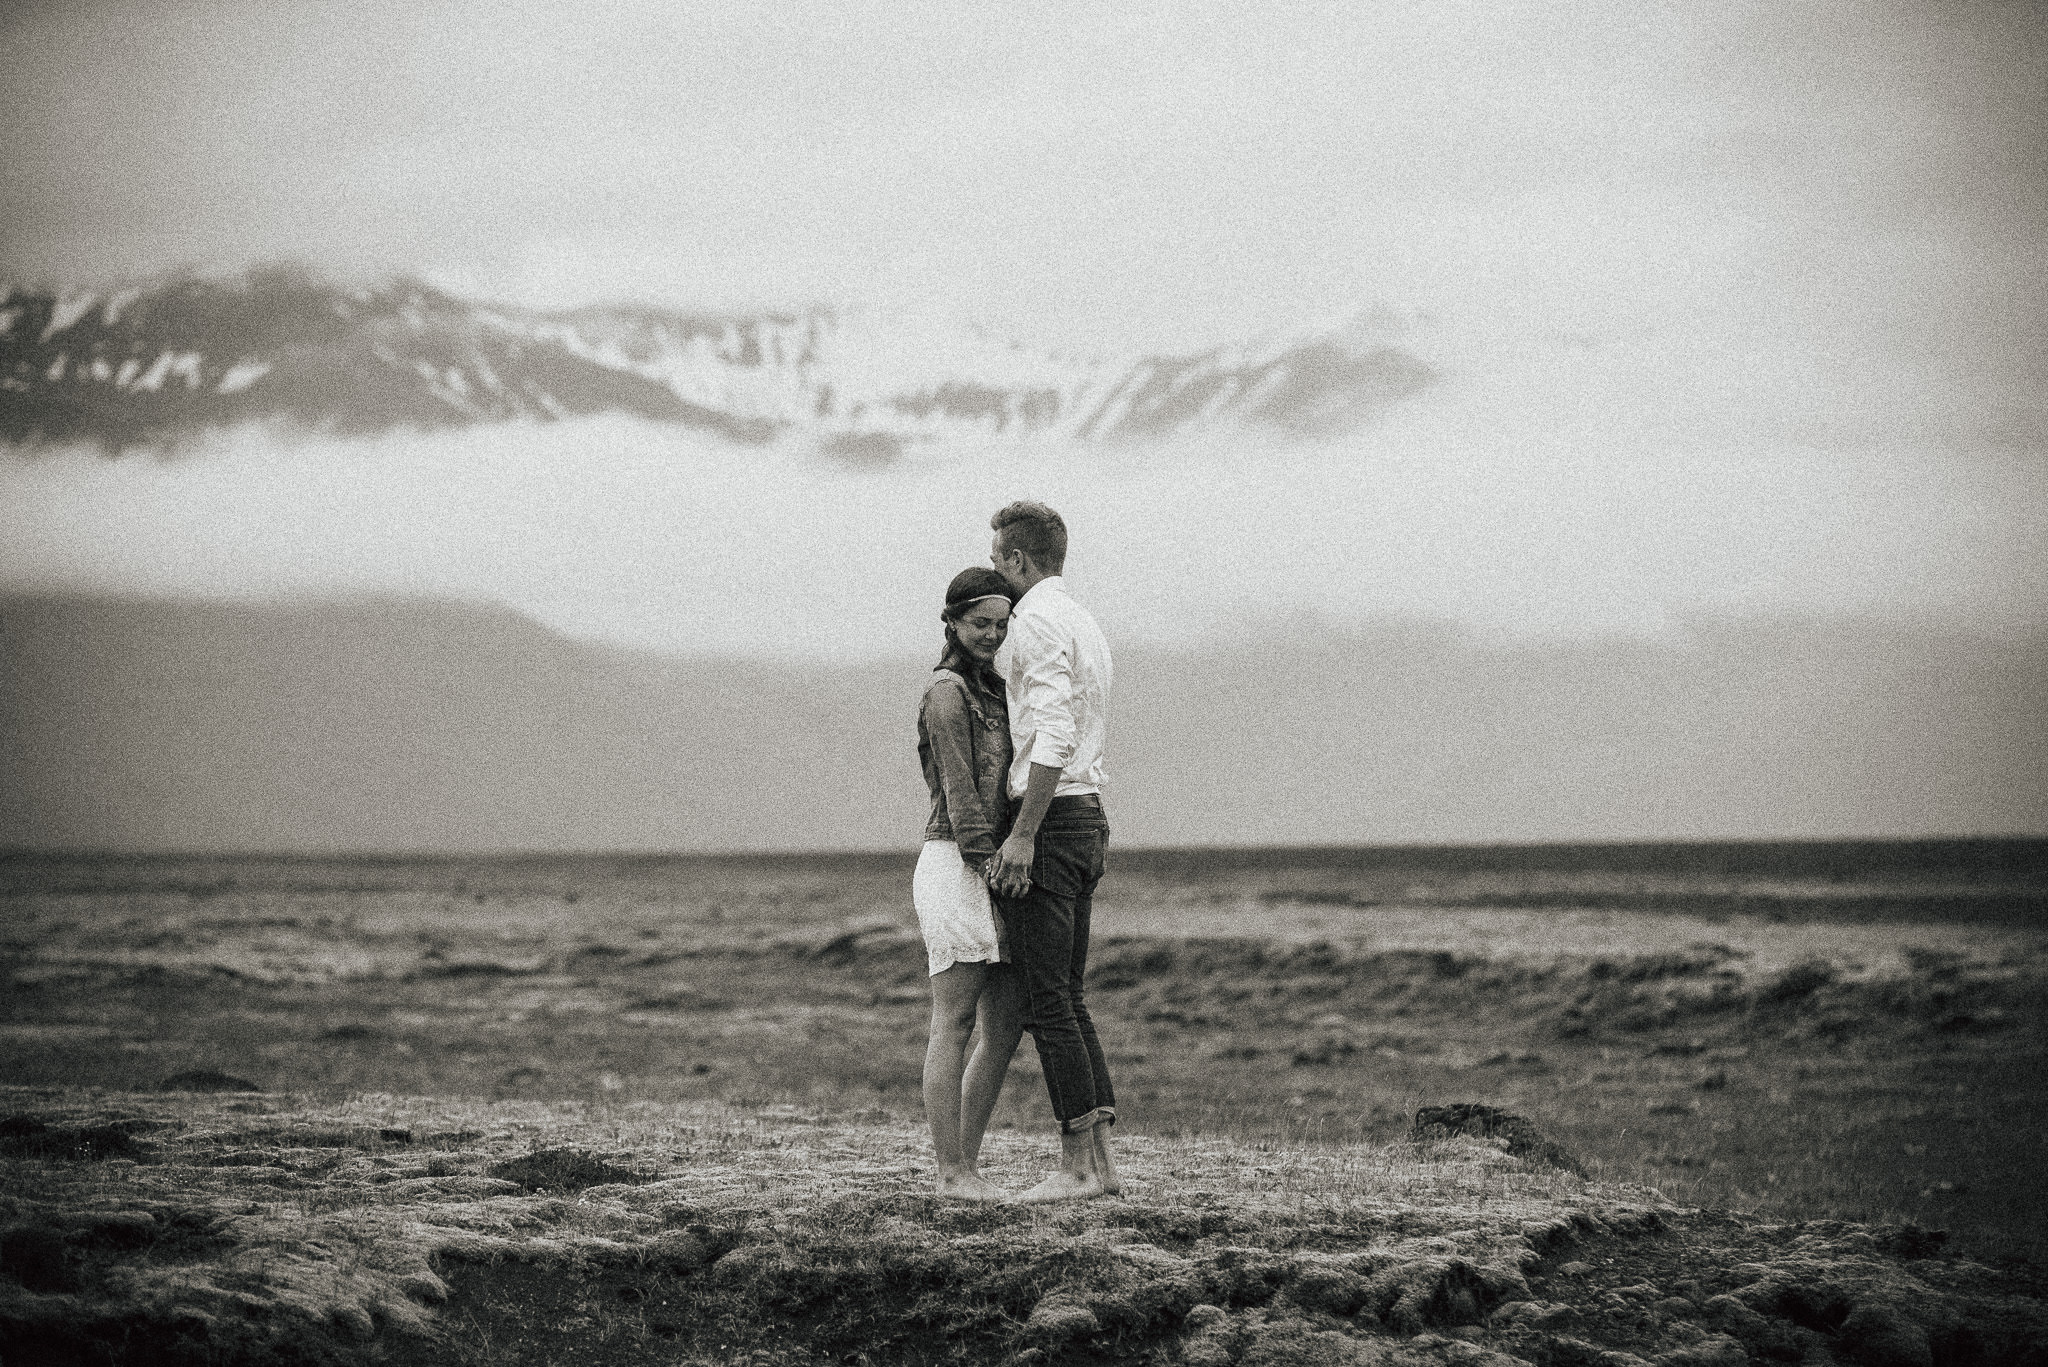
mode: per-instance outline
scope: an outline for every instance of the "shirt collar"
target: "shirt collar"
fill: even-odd
[[[1044,590],[1050,593],[1064,593],[1063,576],[1053,574],[1038,581],[1018,599],[1018,607]]]

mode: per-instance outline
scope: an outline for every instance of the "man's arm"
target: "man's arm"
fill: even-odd
[[[1063,768],[1035,762],[1031,763],[1026,792],[1008,837],[984,870],[988,881],[999,894],[1012,897],[1020,896],[1029,886],[1037,832],[1056,790]]]
[[[989,869],[989,882],[1002,895],[1019,897],[1028,886],[1037,832],[1077,742],[1072,709],[1072,677],[1069,645],[1043,623],[1027,618],[1012,630],[1011,646],[1021,667],[1022,694],[1018,705],[1032,726],[1029,778],[1011,833]]]

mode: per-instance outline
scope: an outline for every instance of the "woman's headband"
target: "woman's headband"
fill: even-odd
[[[942,611],[941,619],[949,623],[965,616],[977,603],[998,599],[1007,603],[1014,602],[1008,593],[989,593],[953,602],[949,602]]]

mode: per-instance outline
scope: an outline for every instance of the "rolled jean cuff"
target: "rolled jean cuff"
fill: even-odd
[[[1098,1124],[1114,1125],[1116,1118],[1115,1110],[1111,1107],[1097,1107],[1061,1124],[1062,1133],[1076,1133],[1091,1129]]]

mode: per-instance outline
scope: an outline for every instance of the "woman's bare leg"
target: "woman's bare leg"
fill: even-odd
[[[979,963],[957,963],[929,978],[933,995],[930,1035],[923,1077],[923,1095],[938,1162],[937,1192],[942,1196],[968,1200],[998,1200],[1002,1194],[980,1177],[961,1147],[962,1081],[968,1043],[975,1025],[977,1003],[982,994],[989,966]]]
[[[960,1128],[961,1151],[969,1169],[977,1169],[982,1140],[1023,1031],[1024,1002],[1021,976],[1008,966],[993,966],[988,973],[978,1003],[975,1043],[963,1077]]]

